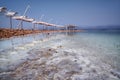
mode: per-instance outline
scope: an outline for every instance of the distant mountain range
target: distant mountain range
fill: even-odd
[[[101,30],[106,30],[111,29],[109,30],[114,29],[120,29],[120,26],[77,26],[76,29],[83,29],[94,30],[92,29],[96,30],[100,29]]]

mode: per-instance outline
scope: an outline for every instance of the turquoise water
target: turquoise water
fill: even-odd
[[[120,62],[119,64],[120,58],[120,32],[119,30],[117,31],[89,31],[77,33],[69,34],[68,35],[66,38],[67,42],[66,44],[62,44],[67,48],[75,49],[77,51],[78,49],[78,51],[82,49],[82,50],[86,51],[85,54],[85,56],[91,57],[95,58],[92,56],[98,57],[97,58],[98,62],[98,66],[100,60],[102,61],[105,63],[110,64],[108,65],[112,65],[113,68],[116,68],[120,70]],[[96,59],[95,60],[95,62],[97,62]],[[94,59],[93,60],[94,62]]]
[[[5,70],[10,70],[14,69],[15,65],[17,65],[26,60],[29,56],[28,52],[32,50],[33,54],[35,50],[38,49],[50,47],[51,48],[57,49],[60,54],[57,54],[55,56],[57,55],[57,59],[60,58],[62,59],[62,57],[60,57],[62,53],[61,51],[65,51],[71,54],[78,60],[78,64],[83,67],[83,72],[80,74],[84,74],[80,77],[87,76],[93,76],[87,73],[89,73],[91,69],[95,68],[97,70],[98,74],[104,75],[105,72],[108,75],[111,70],[117,71],[118,75],[120,74],[120,31],[118,30],[114,30],[102,31],[96,30],[98,31],[87,31],[77,32],[51,33],[50,35],[44,34],[37,34],[24,36],[18,37],[9,38],[9,39],[0,40],[0,72],[7,71]],[[119,79],[112,77],[114,76],[110,76],[110,80],[117,80]],[[62,46],[62,48],[58,50],[58,46]],[[53,56],[53,60],[50,60],[54,62],[54,58]],[[70,57],[71,60],[74,60],[72,59],[74,58]],[[97,79],[95,80],[99,80],[101,79]],[[48,64],[50,61],[49,59]],[[66,59],[68,58],[67,56]],[[57,62],[56,60],[55,63]],[[76,74],[75,76],[77,76]],[[84,80],[83,78],[82,80]]]

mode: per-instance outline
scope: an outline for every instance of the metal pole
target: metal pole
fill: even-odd
[[[33,24],[33,30],[35,30],[35,24]]]
[[[23,14],[23,18],[25,16],[27,12],[30,7],[30,5],[28,5],[25,10]],[[22,22],[23,21],[19,22],[18,27],[20,23],[21,26],[21,29],[23,29],[22,26]]]
[[[10,15],[10,29],[12,29],[12,17]]]
[[[23,16],[25,16],[27,12],[30,7],[30,5],[28,5],[25,10]]]
[[[43,26],[43,31],[44,29],[44,24]]]
[[[49,27],[45,26],[45,30],[48,30],[48,28]]]
[[[22,19],[20,25],[21,23],[21,28],[23,31],[23,22]]]

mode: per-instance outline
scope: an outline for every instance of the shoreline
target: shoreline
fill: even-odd
[[[83,30],[35,30],[23,29],[24,30],[18,29],[12,29],[4,28],[0,28],[0,39],[13,37],[14,36],[18,36],[30,34],[40,33],[44,33],[57,32],[78,32]]]

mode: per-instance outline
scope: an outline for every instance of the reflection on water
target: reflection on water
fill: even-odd
[[[22,36],[18,37],[14,37],[7,39],[1,40],[0,43],[0,72],[4,70],[11,69],[11,65],[13,68],[15,64],[16,65],[25,60],[26,60],[26,59],[28,55],[29,54],[26,54],[28,51],[34,48],[39,46],[40,48],[42,44],[39,44],[45,41],[49,40],[49,38],[53,36],[52,34],[48,35],[47,33],[44,34],[37,34]]]
[[[79,32],[72,31],[69,31],[65,32],[61,32],[61,34],[69,36],[73,36],[79,33]]]
[[[76,34],[78,32],[73,31],[69,32],[69,31],[65,33],[69,36],[72,36]]]

